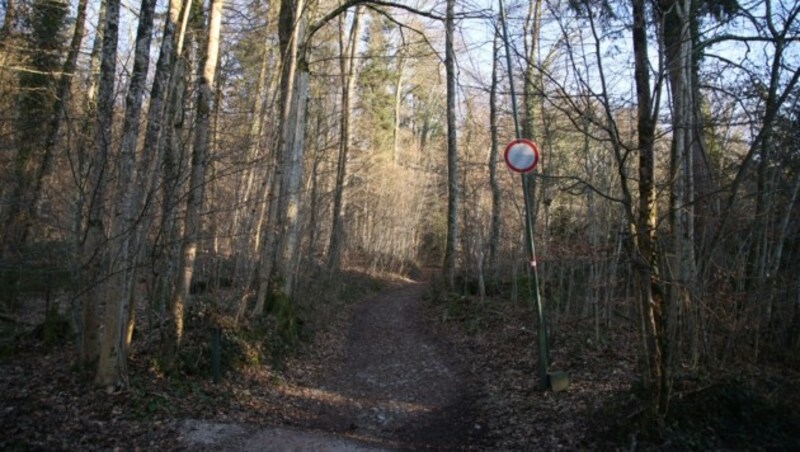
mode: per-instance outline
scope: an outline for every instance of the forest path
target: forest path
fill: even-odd
[[[380,449],[403,450],[431,449],[440,450],[464,450],[479,443],[483,432],[473,406],[466,369],[448,344],[439,340],[428,331],[422,299],[426,284],[415,283],[377,294],[352,307],[340,352],[319,375],[292,391],[293,398],[290,403],[301,409],[303,416],[291,416],[289,427],[225,432],[225,427],[213,427],[222,432],[217,435],[239,437],[236,441],[207,441],[209,426],[187,425],[187,439],[214,449],[265,450],[371,450]]]
[[[336,430],[349,429],[367,437],[384,438],[401,447],[414,447],[457,448],[466,446],[476,429],[472,411],[467,395],[466,375],[447,344],[439,341],[427,331],[421,306],[424,284],[416,284],[380,295],[362,303],[356,308],[349,333],[344,361],[341,367],[321,384],[324,389],[342,396],[345,403],[336,406],[327,414]]]

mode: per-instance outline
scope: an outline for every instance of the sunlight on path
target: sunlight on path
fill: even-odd
[[[346,451],[425,448],[436,449],[465,447],[481,428],[476,422],[466,393],[465,372],[450,349],[429,333],[421,316],[421,302],[424,284],[412,284],[370,298],[353,307],[348,327],[340,332],[344,335],[344,354],[327,368],[328,372],[317,380],[299,384],[291,382],[273,388],[273,393],[290,406],[297,408],[296,415],[284,420],[288,426],[259,429],[253,426],[187,420],[182,427],[183,443],[206,450],[277,450]]]
[[[333,435],[290,428],[280,427],[261,429],[250,431],[236,424],[227,424],[196,420],[188,420],[183,423],[182,429],[185,433],[182,440],[194,450],[260,451],[268,452],[303,451],[332,452],[340,452],[379,451],[388,449],[369,447]]]

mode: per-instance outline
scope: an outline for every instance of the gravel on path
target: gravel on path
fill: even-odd
[[[343,354],[301,392],[314,395],[313,418],[302,421],[293,421],[292,429],[281,426],[266,428],[189,420],[183,427],[182,441],[190,447],[224,450],[306,450],[330,451],[351,450],[462,450],[479,448],[484,428],[477,418],[466,370],[450,346],[430,333],[422,313],[422,297],[426,285],[414,283],[373,296],[352,307],[348,325],[342,332],[345,336]]]

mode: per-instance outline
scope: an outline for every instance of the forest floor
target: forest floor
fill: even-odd
[[[321,330],[281,366],[254,365],[226,374],[222,382],[213,385],[207,374],[165,378],[147,353],[133,351],[130,358],[131,387],[113,394],[93,387],[88,373],[70,367],[74,347],[66,342],[47,345],[34,331],[0,342],[0,450],[156,449],[161,450],[453,450],[776,449],[800,448],[800,373],[787,367],[756,366],[737,369],[738,377],[677,381],[673,417],[655,435],[640,427],[641,405],[630,389],[635,385],[636,324],[618,318],[598,336],[591,316],[581,320],[552,319],[551,368],[569,372],[570,388],[563,392],[541,391],[536,380],[535,328],[531,310],[522,304],[474,297],[442,297],[432,284],[395,280],[378,293],[351,304],[326,311]]]

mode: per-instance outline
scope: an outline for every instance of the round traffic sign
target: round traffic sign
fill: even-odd
[[[510,142],[506,147],[504,153],[504,158],[507,165],[512,171],[520,173],[527,173],[533,170],[538,163],[540,157],[538,148],[535,143],[527,139],[517,139]]]

